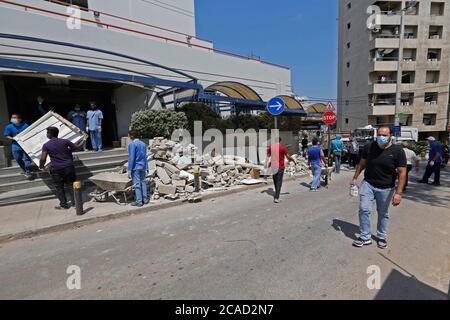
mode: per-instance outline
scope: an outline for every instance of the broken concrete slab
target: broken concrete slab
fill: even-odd
[[[171,180],[170,176],[167,173],[165,169],[166,168],[158,167],[157,168],[157,174],[158,178],[162,181],[162,183],[166,184],[170,184]]]
[[[171,185],[159,184],[158,187],[158,193],[161,195],[175,195],[177,190],[175,186]]]

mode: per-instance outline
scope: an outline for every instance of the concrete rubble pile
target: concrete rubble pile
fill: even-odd
[[[148,159],[149,167],[149,173],[147,176],[152,194],[152,200],[157,200],[162,197],[170,200],[183,199],[194,202],[199,198],[199,194],[195,192],[194,181],[195,177],[194,172],[195,168],[200,168],[200,173],[199,175],[201,190],[222,191],[234,186],[239,185],[246,181],[250,181],[255,182],[255,174],[258,178],[260,173],[264,174],[264,167],[247,161],[245,158],[231,155],[221,155],[213,156],[209,154],[199,155],[197,147],[192,144],[184,147],[179,143],[164,138],[158,137],[149,141],[150,150]],[[286,171],[291,175],[303,174],[309,169],[304,159],[297,157],[297,165],[294,164],[287,166]],[[120,170],[125,174],[127,164]]]

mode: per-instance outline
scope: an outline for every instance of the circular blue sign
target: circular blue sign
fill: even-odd
[[[272,98],[267,104],[267,111],[271,114],[275,116],[277,116],[283,113],[285,109],[285,105],[284,101],[280,98]]]

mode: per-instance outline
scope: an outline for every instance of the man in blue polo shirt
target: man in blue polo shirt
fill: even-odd
[[[137,138],[137,134],[133,131],[129,131],[129,137],[132,141],[128,147],[129,154],[128,167],[128,177],[133,180],[135,191],[135,198],[136,202],[133,206],[141,207],[145,204],[149,203],[146,180],[146,174],[148,170],[147,152],[147,148],[146,144],[141,141]]]
[[[28,179],[32,179],[32,176],[30,172],[31,160],[28,156],[20,146],[13,138],[28,128],[28,124],[24,123],[21,114],[13,114],[10,121],[11,123],[4,128],[4,135],[7,140],[11,141],[12,145],[12,153],[13,157],[16,161],[22,170],[24,175]]]
[[[422,179],[417,182],[422,183],[428,184],[429,179],[434,172],[434,181],[433,185],[440,186],[440,173],[441,165],[443,161],[443,156],[442,147],[440,143],[436,141],[435,137],[429,136],[428,140],[430,147],[428,164],[424,175]]]
[[[85,112],[81,110],[81,106],[78,104],[76,104],[73,111],[69,112],[68,117],[69,120],[77,127],[82,131],[86,131],[86,119],[87,117]],[[85,143],[83,147],[84,151],[87,151],[86,145]]]
[[[102,111],[98,109],[95,101],[90,101],[90,109],[87,113],[87,128],[86,128],[90,135],[92,146],[94,151],[102,151],[102,127],[103,115]]]

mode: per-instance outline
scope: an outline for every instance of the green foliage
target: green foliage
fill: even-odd
[[[203,130],[202,134],[209,129],[216,129],[223,130],[223,122],[220,116],[215,112],[207,105],[203,103],[196,102],[192,103],[187,103],[183,105],[179,110],[183,112],[186,116],[188,121],[187,128],[190,131],[191,135],[194,135],[194,121],[201,121]]]
[[[139,137],[144,138],[165,137],[170,138],[174,130],[187,128],[188,120],[186,116],[183,112],[176,112],[172,110],[162,109],[164,110],[156,110],[144,109],[133,114],[132,116],[130,128],[137,133]]]
[[[411,150],[413,150],[418,156],[422,155],[426,155],[429,151],[429,146],[428,142],[424,141],[420,141],[416,143],[415,143],[411,146]]]

